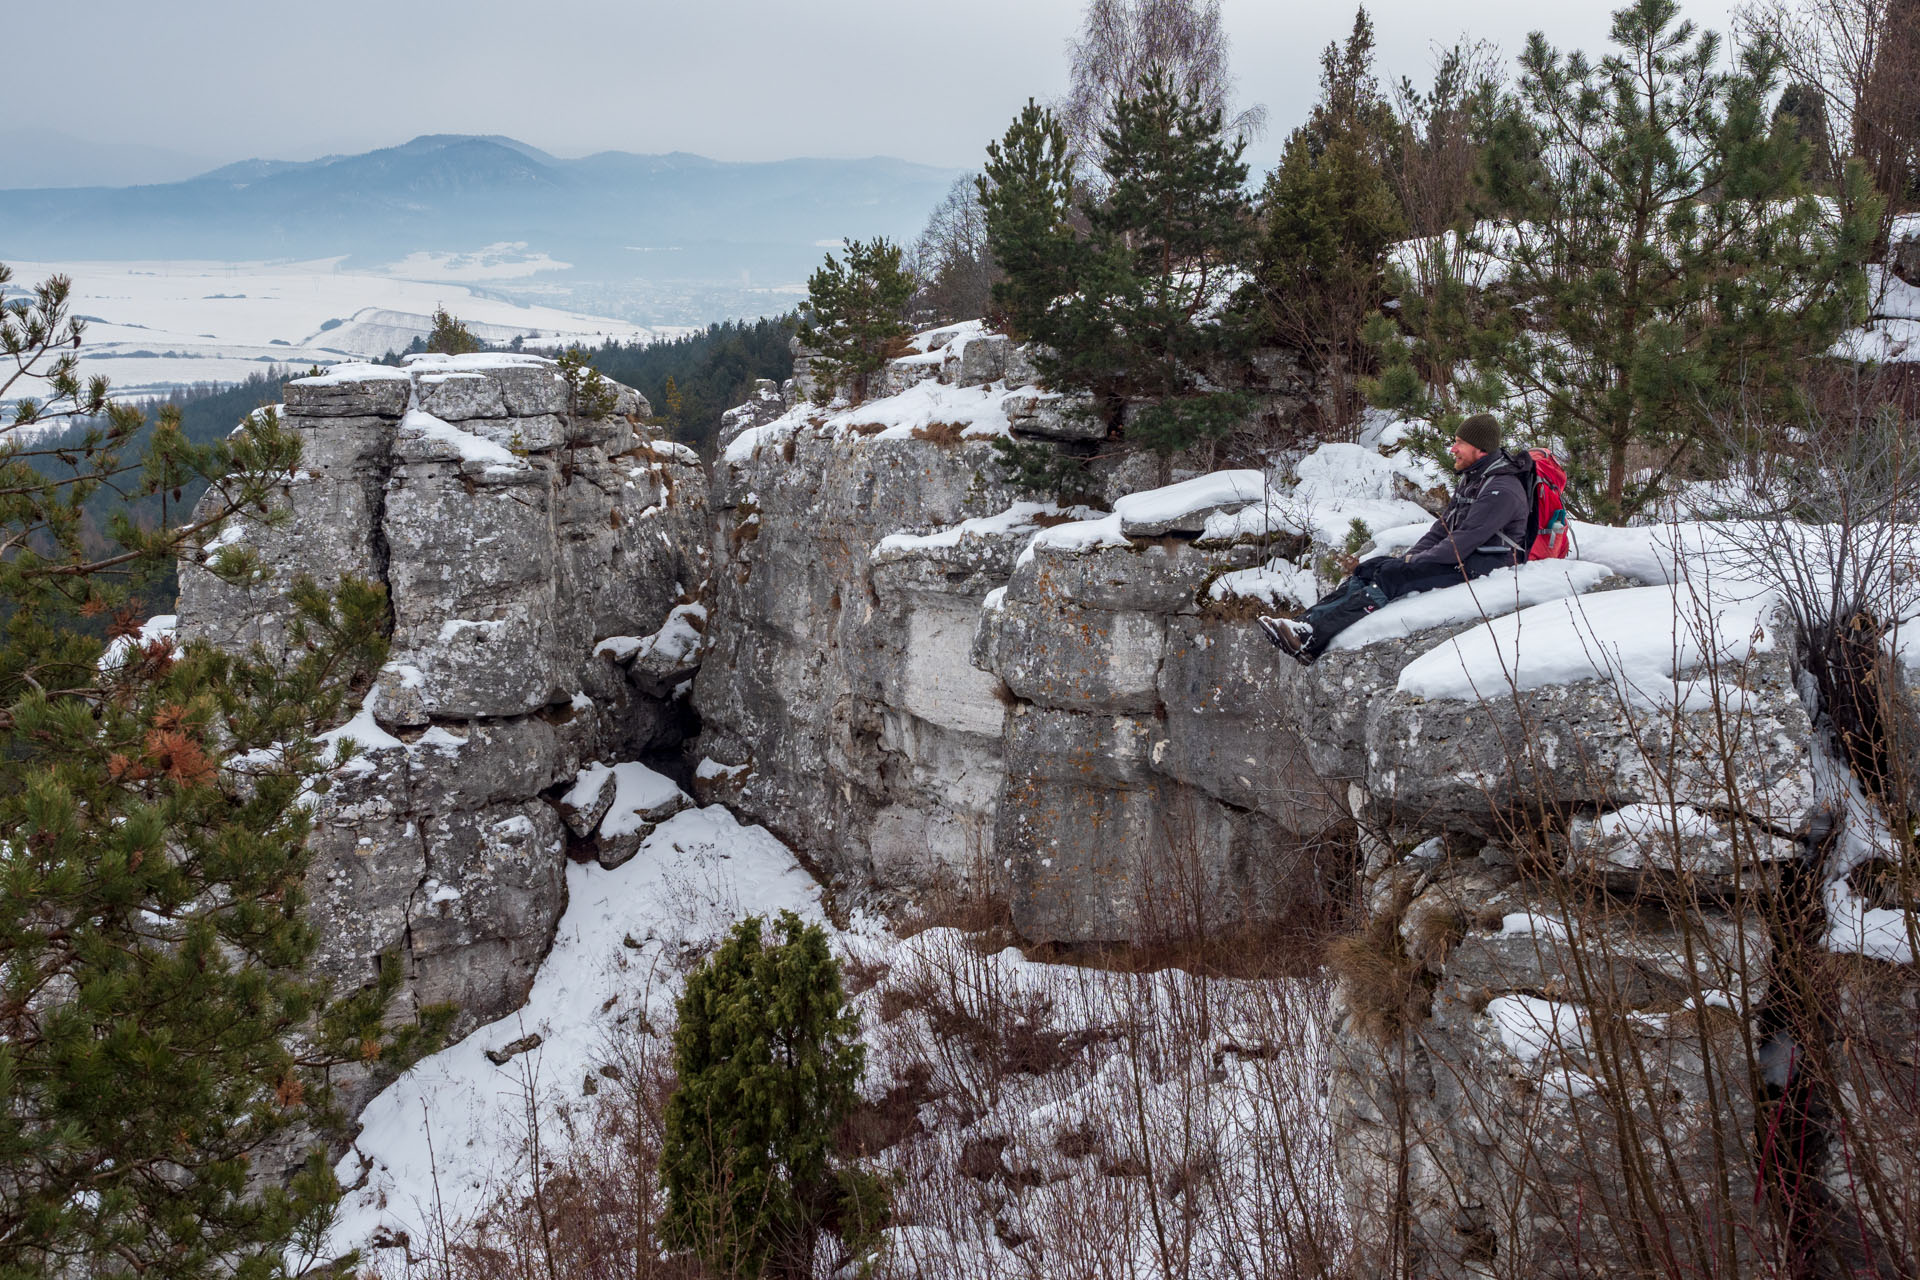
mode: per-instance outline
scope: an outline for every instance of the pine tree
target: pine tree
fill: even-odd
[[[910,333],[904,315],[914,290],[913,276],[904,269],[902,250],[882,236],[868,242],[844,241],[844,261],[827,254],[824,265],[810,276],[806,322],[799,333],[802,341],[821,352],[816,358],[823,398],[831,398],[834,386],[842,380],[850,381],[855,401],[866,398],[870,376],[884,367],[900,340]]]
[[[1050,388],[1088,395],[1092,413],[1129,444],[1167,456],[1225,435],[1247,410],[1245,396],[1215,389],[1208,374],[1245,353],[1248,332],[1223,313],[1251,244],[1253,218],[1244,194],[1243,142],[1226,140],[1219,111],[1177,94],[1163,77],[1154,74],[1136,93],[1121,98],[1102,140],[1103,199],[1076,207],[1064,131],[1049,112],[1030,103],[990,152],[982,194],[992,251],[1007,275],[993,293],[1017,332],[1040,343],[1035,365]]]
[[[1280,342],[1302,352],[1325,385],[1335,424],[1347,423],[1355,397],[1355,377],[1367,355],[1361,329],[1382,301],[1385,250],[1404,230],[1404,218],[1385,173],[1387,142],[1396,127],[1372,80],[1372,26],[1363,8],[1345,45],[1330,44],[1322,56],[1322,97],[1307,123],[1289,137],[1280,166],[1268,177],[1261,198],[1262,229],[1256,271],[1261,319]]]
[[[666,378],[663,391],[663,415],[670,431],[677,432],[682,426],[685,398],[679,389],[673,375],[669,374]]]
[[[832,1231],[857,1255],[884,1223],[888,1196],[883,1182],[835,1158],[835,1134],[854,1105],[865,1053],[823,930],[782,911],[768,939],[758,916],[741,920],[718,950],[690,976],[678,1002],[674,1040],[677,1086],[666,1107],[660,1174],[668,1197],[662,1232],[671,1246],[689,1249],[727,1276],[811,1277],[818,1234]]]
[[[480,350],[481,344],[464,323],[442,306],[436,308],[432,320],[432,329],[426,341],[425,351],[441,354],[454,355],[471,353]]]
[[[1250,251],[1254,223],[1244,191],[1244,140],[1227,141],[1220,112],[1175,91],[1168,79],[1150,74],[1139,92],[1119,99],[1111,126],[1102,133],[1107,197],[1090,215],[1092,251],[1080,291],[1065,304],[1075,335],[1060,355],[1065,381],[1092,389],[1110,405],[1125,405],[1125,436],[1130,442],[1168,457],[1200,443],[1221,439],[1248,410],[1245,395],[1213,389],[1208,372],[1244,354],[1250,336],[1224,312]]]
[[[1051,111],[1030,99],[1001,139],[990,144],[983,175],[978,179],[979,200],[986,220],[989,251],[1005,273],[991,288],[992,299],[1014,336],[1057,348],[1060,336],[1055,326],[1057,300],[1074,291],[1083,247],[1074,227],[1073,161],[1064,127]]]
[[[1864,261],[1875,214],[1872,199],[1844,200],[1830,220],[1805,189],[1806,155],[1794,122],[1766,111],[1781,65],[1776,50],[1765,38],[1740,51],[1735,70],[1720,71],[1718,38],[1679,20],[1674,0],[1639,0],[1613,15],[1614,52],[1595,64],[1579,52],[1563,56],[1535,32],[1523,56],[1517,102],[1492,131],[1485,160],[1486,194],[1514,220],[1482,228],[1474,247],[1492,262],[1495,281],[1481,298],[1435,319],[1434,342],[1473,367],[1453,374],[1564,448],[1577,504],[1594,517],[1624,521],[1646,506],[1689,458],[1698,456],[1710,417],[1739,401],[1763,415],[1792,399],[1799,364],[1826,351],[1864,306]],[[1429,410],[1418,375],[1432,353],[1396,337],[1388,341],[1378,403]]]
[[[239,510],[264,512],[299,464],[300,440],[264,413],[231,438],[194,447],[164,413],[139,461],[121,452],[143,427],[140,413],[110,401],[104,378],[81,383],[74,355],[85,326],[68,314],[69,282],[56,276],[0,311],[0,346],[10,357],[0,398],[31,390],[0,434],[0,516],[10,553],[0,560],[0,756],[0,981],[0,1277],[133,1273],[172,1277],[280,1275],[288,1247],[314,1243],[338,1194],[322,1152],[289,1188],[248,1189],[252,1157],[289,1126],[328,1118],[327,1065],[383,1052],[405,1060],[422,1038],[385,1039],[379,1023],[399,970],[390,965],[378,986],[330,1006],[324,986],[300,973],[316,941],[301,896],[309,813],[300,796],[323,781],[315,728],[338,719],[351,686],[384,660],[385,592],[353,580],[329,594],[304,581],[294,588],[293,660],[282,667],[140,633],[135,592],[155,569]],[[196,477],[218,496],[192,525],[140,529],[119,513],[107,525],[115,548],[89,555],[81,517],[87,500],[107,486],[174,494]],[[38,446],[25,430],[77,418],[92,424]],[[251,568],[241,546],[223,550],[214,567],[236,577]],[[105,652],[92,623],[109,622]]]

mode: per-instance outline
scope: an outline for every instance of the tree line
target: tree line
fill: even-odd
[[[1886,258],[1895,216],[1920,196],[1920,10],[1871,0],[1786,0],[1742,11],[1731,42],[1684,19],[1675,0],[1639,0],[1615,13],[1606,51],[1559,50],[1537,31],[1510,68],[1489,45],[1464,41],[1440,54],[1427,83],[1381,84],[1368,12],[1321,55],[1320,96],[1255,192],[1243,156],[1254,113],[1230,117],[1231,83],[1217,5],[1183,0],[1096,0],[1073,56],[1073,91],[1062,104],[1030,103],[988,148],[980,173],[955,184],[911,249],[856,243],[814,277],[808,316],[830,362],[853,370],[911,326],[980,315],[1036,345],[1041,376],[1106,427],[1111,445],[1172,455],[1217,447],[1249,428],[1248,357],[1262,346],[1292,349],[1312,373],[1318,390],[1297,431],[1349,435],[1369,406],[1399,412],[1436,448],[1465,415],[1489,410],[1569,459],[1576,510],[1595,519],[1630,520],[1672,487],[1725,461],[1710,444],[1730,418],[1805,419],[1834,342],[1873,315],[1872,263]],[[911,282],[888,327],[847,319],[860,290],[837,278],[855,265]],[[1016,473],[1043,487],[1065,484],[1076,460],[1051,446],[1009,446]]]

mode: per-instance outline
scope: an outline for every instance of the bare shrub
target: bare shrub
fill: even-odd
[[[635,1028],[608,1041],[580,1103],[551,1111],[538,1084],[536,1054],[523,1055],[519,1089],[511,1104],[521,1116],[521,1178],[505,1178],[479,1213],[452,1221],[436,1210],[430,1238],[372,1252],[367,1276],[380,1280],[690,1280],[705,1274],[692,1260],[664,1255],[655,1233],[665,1204],[657,1175],[665,1102],[673,1087],[670,1045],[644,1029]]]
[[[1816,95],[1825,127],[1814,131],[1817,170],[1843,200],[1851,198],[1840,178],[1847,157],[1862,158],[1884,204],[1875,247],[1883,252],[1894,215],[1910,204],[1920,172],[1920,7],[1908,0],[1755,0],[1738,10],[1737,22],[1749,40],[1760,33],[1778,43],[1793,81]]]
[[[909,940],[874,1002],[895,982],[914,991],[899,1021],[875,1029],[875,1070],[883,1081],[926,1080],[920,1125],[883,1153],[896,1177],[896,1226],[881,1275],[920,1277],[1285,1277],[1338,1275],[1345,1256],[1344,1217],[1334,1187],[1319,1075],[1327,984],[1321,979],[1233,980],[1165,968],[1117,969],[1034,963],[1009,950],[989,951],[950,931],[930,929]],[[1022,1045],[1046,1047],[1037,1057],[1020,1053]]]
[[[989,315],[992,285],[1001,275],[988,246],[986,219],[979,200],[978,177],[969,173],[957,179],[934,210],[911,251],[911,265],[918,287],[911,304],[917,322],[935,324],[983,317]]]
[[[1338,946],[1337,1146],[1367,1274],[1399,1276],[1906,1276],[1920,1268],[1908,1212],[1918,1196],[1913,1164],[1888,1158],[1916,1135],[1915,1053],[1920,1047],[1913,966],[1855,957],[1839,924],[1852,868],[1873,849],[1875,893],[1904,913],[1910,949],[1917,899],[1899,888],[1912,834],[1894,803],[1866,795],[1874,770],[1827,765],[1833,723],[1816,718],[1810,760],[1795,757],[1795,655],[1771,639],[1802,640],[1799,657],[1866,648],[1871,660],[1840,660],[1889,700],[1881,736],[1905,702],[1879,630],[1865,641],[1852,619],[1911,612],[1896,566],[1911,557],[1913,489],[1904,478],[1905,427],[1884,416],[1806,434],[1789,456],[1755,457],[1714,498],[1760,520],[1672,529],[1676,646],[1696,655],[1665,694],[1634,683],[1598,632],[1587,643],[1596,671],[1579,758],[1553,758],[1540,744],[1562,742],[1539,718],[1552,699],[1490,674],[1482,731],[1507,744],[1505,772],[1486,780],[1484,819],[1452,814],[1455,839],[1382,860],[1368,888],[1375,908],[1363,934]],[[1782,607],[1752,638],[1723,630],[1728,599],[1768,588]]]

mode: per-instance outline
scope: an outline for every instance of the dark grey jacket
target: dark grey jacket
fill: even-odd
[[[1432,527],[1406,554],[1405,559],[1412,564],[1445,565],[1464,564],[1468,557],[1480,551],[1505,553],[1510,564],[1525,558],[1502,540],[1502,535],[1523,547],[1532,499],[1524,479],[1504,451],[1485,456],[1462,472],[1455,494]]]

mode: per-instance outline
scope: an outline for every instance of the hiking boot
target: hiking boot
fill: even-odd
[[[1275,617],[1263,615],[1257,618],[1258,625],[1271,642],[1303,665],[1312,665],[1316,656],[1309,652],[1307,646],[1314,633],[1313,625],[1301,620]]]

